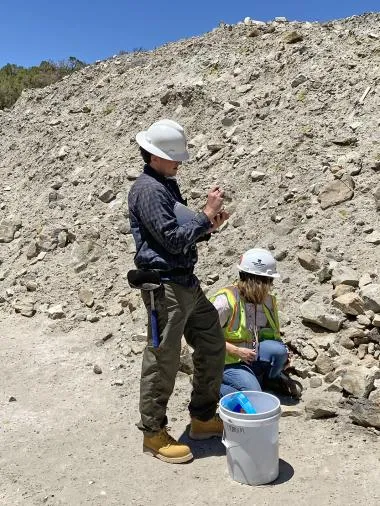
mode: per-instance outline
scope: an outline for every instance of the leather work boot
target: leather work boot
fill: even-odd
[[[194,458],[189,447],[176,441],[173,437],[168,434],[166,428],[163,428],[160,432],[150,437],[144,434],[143,447],[144,453],[148,453],[157,458],[165,462],[175,464],[188,462]]]
[[[270,379],[265,382],[265,387],[279,394],[286,395],[298,400],[302,397],[302,384],[298,381],[292,378],[286,373],[282,372],[278,378]]]
[[[218,414],[214,416],[214,417],[206,421],[202,421],[196,418],[192,417],[191,422],[191,426],[189,434],[189,438],[196,440],[203,440],[208,439],[214,437],[222,437],[223,433],[223,423]]]

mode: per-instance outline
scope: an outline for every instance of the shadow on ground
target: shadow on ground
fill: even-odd
[[[282,484],[287,482],[291,480],[294,475],[294,469],[289,463],[282,459],[279,459],[279,475],[277,479],[271,483],[269,485],[274,486]]]
[[[188,445],[190,447],[195,459],[199,459],[211,456],[225,456],[226,452],[225,448],[221,441],[221,438],[216,437],[211,439],[200,441],[190,439],[188,435],[188,430],[180,436],[179,441],[184,444]]]

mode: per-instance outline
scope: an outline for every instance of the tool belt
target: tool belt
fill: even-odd
[[[184,276],[189,275],[189,276],[193,274],[194,270],[193,268],[175,268],[166,271],[160,270],[159,271],[161,277],[172,276]]]

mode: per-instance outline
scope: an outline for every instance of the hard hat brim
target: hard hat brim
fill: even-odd
[[[265,273],[249,271],[241,268],[238,264],[237,266],[237,269],[241,272],[245,272],[245,273],[263,277],[267,277],[275,279],[280,278],[280,274],[278,273],[269,274]]]
[[[186,152],[176,154],[174,158],[155,146],[146,139],[146,131],[141,131],[136,136],[136,140],[140,147],[141,147],[151,154],[155,155],[161,158],[172,161],[185,161],[189,159],[189,154],[186,149]]]

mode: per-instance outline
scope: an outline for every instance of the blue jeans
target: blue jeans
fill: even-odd
[[[233,392],[246,390],[261,391],[261,387],[260,383],[264,378],[268,378],[272,379],[278,377],[281,373],[287,360],[288,355],[286,346],[282,342],[273,340],[265,340],[259,344],[259,356],[257,360],[248,365],[242,362],[225,366],[223,376],[220,392],[221,397]]]

